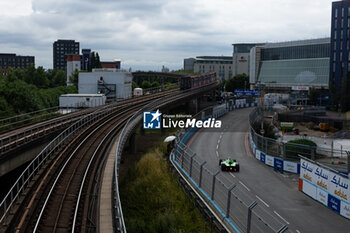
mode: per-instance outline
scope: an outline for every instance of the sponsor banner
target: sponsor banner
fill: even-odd
[[[317,191],[317,200],[326,206],[328,205],[328,193],[318,188]]]
[[[317,194],[317,190],[316,186],[315,186],[312,184],[308,182],[303,182],[303,189],[302,191],[306,194],[313,198],[314,199],[316,199]]]
[[[284,162],[283,160],[278,158],[274,158],[274,167],[279,170],[283,171],[284,169]]]
[[[350,184],[350,180],[342,176],[317,165],[311,162],[301,159],[300,178],[305,179],[320,188],[328,192],[332,195],[344,201],[349,202],[350,196],[350,192],[349,188]]]
[[[255,155],[257,160],[261,160],[261,152],[260,151],[256,149],[255,152],[256,152]]]
[[[317,166],[315,166],[314,175],[315,173],[315,178],[314,182],[316,182],[315,184],[319,187],[327,191],[329,190],[329,181],[330,171],[324,168]]]
[[[300,177],[301,178],[310,182],[315,185],[316,185],[316,178],[314,172],[316,169],[316,165],[313,163],[307,161],[303,159],[301,159]]]
[[[298,173],[298,164],[294,162],[286,161],[284,161],[284,171],[295,173]]]
[[[327,206],[339,214],[340,214],[340,205],[341,201],[337,198],[332,196],[333,195],[328,195],[328,204]]]
[[[265,163],[265,157],[266,157],[264,153],[262,152],[260,152],[260,161],[264,163]]]
[[[274,165],[274,157],[267,155],[265,155],[266,159],[265,157],[265,164],[266,164],[273,167]]]
[[[330,179],[329,186],[329,193],[340,199],[344,201],[349,202],[350,195],[349,188],[349,183],[350,185],[349,179],[347,179],[339,175],[332,172],[329,172],[330,177],[328,178]]]
[[[350,205],[342,201],[340,207],[341,205],[340,213],[341,215],[349,219],[350,219]]]

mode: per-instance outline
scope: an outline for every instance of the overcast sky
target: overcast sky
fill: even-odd
[[[53,42],[58,39],[74,39],[80,43],[80,48],[90,48],[98,52],[102,60],[111,60],[119,57],[122,61],[122,68],[137,70],[160,70],[163,65],[172,69],[178,69],[183,68],[183,58],[207,55],[213,56],[232,55],[232,44],[240,42],[271,42],[328,37],[330,36],[331,0],[251,0],[247,1],[229,0],[57,0],[0,0],[0,53],[14,53],[22,55],[35,55],[36,66],[43,66],[48,69],[53,67],[52,48]]]

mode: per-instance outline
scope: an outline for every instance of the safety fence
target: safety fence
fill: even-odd
[[[12,209],[21,196],[25,191],[25,190],[30,184],[34,177],[50,158],[58,151],[65,146],[67,142],[71,141],[76,135],[89,125],[106,116],[115,110],[115,108],[103,108],[99,110],[89,114],[85,116],[80,120],[76,122],[62,132],[43,149],[29,164],[24,170],[16,181],[11,188],[0,204],[0,223],[6,224],[6,220]]]
[[[119,166],[122,155],[126,142],[141,120],[143,116],[143,111],[151,111],[173,103],[177,101],[179,97],[184,98],[184,96],[191,96],[191,95],[206,89],[206,88],[210,89],[212,88],[209,84],[208,87],[200,88],[202,89],[184,91],[181,94],[177,93],[167,96],[167,98],[163,98],[155,100],[140,109],[130,117],[119,136],[116,155],[114,172],[113,183],[114,200],[113,201],[114,206],[113,210],[113,214],[115,219],[114,223],[115,231],[124,233],[126,230],[122,208],[119,193],[119,186],[118,182]]]
[[[346,151],[342,149],[336,149],[333,147],[334,142],[327,142],[333,146],[317,146],[304,145],[283,141],[283,137],[289,137],[287,136],[283,136],[277,140],[262,136],[254,128],[257,124],[260,125],[267,111],[260,108],[256,108],[250,113],[249,118],[250,125],[249,134],[251,146],[254,156],[259,160],[265,164],[280,170],[300,174],[300,155],[315,161],[318,159],[327,165],[327,158],[341,159],[345,161],[343,164],[333,164],[332,166],[336,169],[345,174],[349,174],[345,165],[347,156]],[[305,139],[317,142],[321,145],[320,140],[326,142],[325,139],[307,136],[293,136],[293,139]]]
[[[198,129],[196,128],[182,129],[177,135],[177,142],[173,151],[172,158],[176,165],[187,177],[196,188],[206,197],[207,201],[212,203],[222,216],[225,221],[237,232],[291,232],[286,225],[271,212],[257,202],[255,196],[227,178],[220,170],[214,170],[209,167],[203,159],[188,148],[186,144]],[[242,106],[233,106],[228,109],[218,111],[218,107],[207,109],[193,117],[204,120],[209,117],[213,117],[217,118],[234,109],[251,105],[249,104]]]

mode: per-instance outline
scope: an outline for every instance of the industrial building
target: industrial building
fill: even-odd
[[[122,72],[116,69],[93,69],[92,72],[79,72],[79,79],[78,84],[79,94],[103,94],[107,97],[107,101],[111,102],[116,100],[130,98],[132,95],[132,74],[128,72]]]
[[[101,61],[101,67],[104,68],[109,68],[116,69],[120,70],[121,66],[121,60],[119,59],[114,59],[114,61]]]
[[[2,69],[6,74],[6,70],[9,68],[19,68],[24,69],[30,66],[31,65],[35,65],[35,57],[33,56],[23,56],[10,53],[0,53],[0,69]]]
[[[79,42],[75,42],[75,40],[58,40],[53,43],[53,68],[56,69],[60,69],[66,71],[66,67],[67,63],[66,59],[66,55],[71,54],[79,55]]]
[[[59,97],[59,105],[61,109],[64,108],[72,110],[83,108],[95,107],[103,105],[106,103],[106,96],[103,94],[64,94]]]
[[[330,44],[330,38],[319,38],[321,39],[302,40],[276,43],[270,43],[253,47],[250,51],[250,70],[249,72],[251,88],[257,88],[257,85],[262,85],[270,90],[272,90],[280,92],[296,90],[302,90],[306,91],[310,88],[328,88],[329,78]]]

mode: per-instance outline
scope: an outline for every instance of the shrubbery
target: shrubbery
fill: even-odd
[[[160,155],[160,150],[156,150],[143,156],[134,168],[130,169],[126,177],[121,181],[120,188],[121,200],[123,204],[123,210],[126,226],[129,232],[210,232],[207,224],[203,219],[198,209],[189,201],[187,196],[182,191],[179,187],[175,179],[171,178],[166,162]]]
[[[299,154],[305,157],[310,158],[312,153],[316,153],[317,144],[310,140],[304,139],[297,139],[295,140],[291,140],[287,142],[285,146],[286,150],[286,156],[289,157],[298,158],[298,154]]]

